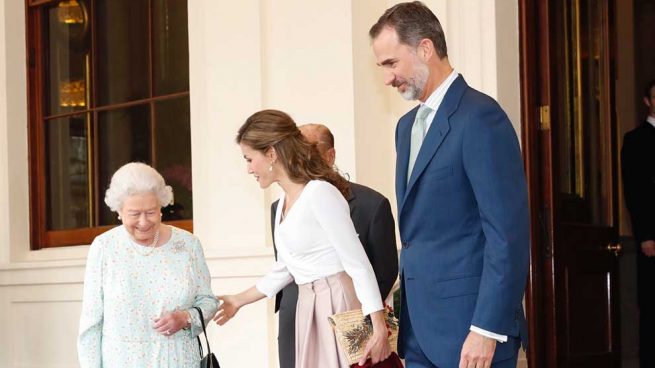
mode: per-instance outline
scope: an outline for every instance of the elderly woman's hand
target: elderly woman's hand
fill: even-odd
[[[160,317],[155,319],[153,327],[158,332],[166,336],[170,336],[176,333],[180,330],[188,326],[189,315],[188,311],[174,311],[172,312],[165,313]]]

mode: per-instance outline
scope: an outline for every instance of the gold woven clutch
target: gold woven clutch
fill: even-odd
[[[357,363],[363,355],[366,344],[373,332],[372,322],[369,316],[364,317],[361,309],[331,315],[328,319],[334,330],[339,347],[345,353],[349,364]],[[385,310],[385,317],[388,333],[388,340],[391,350],[397,352],[398,327],[398,321],[393,314],[393,312],[388,306]]]

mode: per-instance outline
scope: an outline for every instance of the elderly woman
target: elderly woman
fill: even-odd
[[[198,311],[193,307],[199,307],[208,322],[218,309],[210,284],[210,277],[199,240],[187,231],[161,223],[161,208],[172,202],[172,189],[155,169],[143,163],[128,163],[115,172],[105,196],[105,203],[116,213],[123,224],[96,237],[90,248],[86,269],[83,301],[78,340],[78,354],[81,367],[199,367],[199,353],[195,337],[203,331]]]

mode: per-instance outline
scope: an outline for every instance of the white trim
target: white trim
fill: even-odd
[[[654,127],[655,127],[655,116],[649,115],[646,120],[649,123]]]

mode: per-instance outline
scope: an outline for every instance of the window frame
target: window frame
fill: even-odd
[[[150,110],[150,143],[151,165],[156,166],[157,161],[155,133],[157,121],[155,111],[155,104],[162,101],[190,96],[189,90],[154,97],[153,43],[153,0],[148,0],[149,90],[149,98],[101,106],[95,106],[97,83],[97,59],[95,22],[90,21],[90,65],[89,100],[85,109],[45,116],[47,59],[48,49],[43,35],[44,15],[43,8],[59,3],[62,0],[25,0],[26,14],[26,44],[28,138],[30,244],[32,250],[65,246],[90,244],[94,237],[116,226],[114,225],[103,225],[64,230],[47,230],[47,191],[46,127],[47,121],[59,118],[84,115],[91,115],[90,124],[93,150],[89,164],[92,192],[88,194],[92,197],[90,210],[97,224],[99,217],[98,206],[103,206],[104,188],[99,188],[98,157],[98,116],[99,112],[116,110],[139,105],[148,105]],[[165,223],[193,232],[193,219],[165,221]],[[95,19],[93,0],[89,0],[89,19]]]

